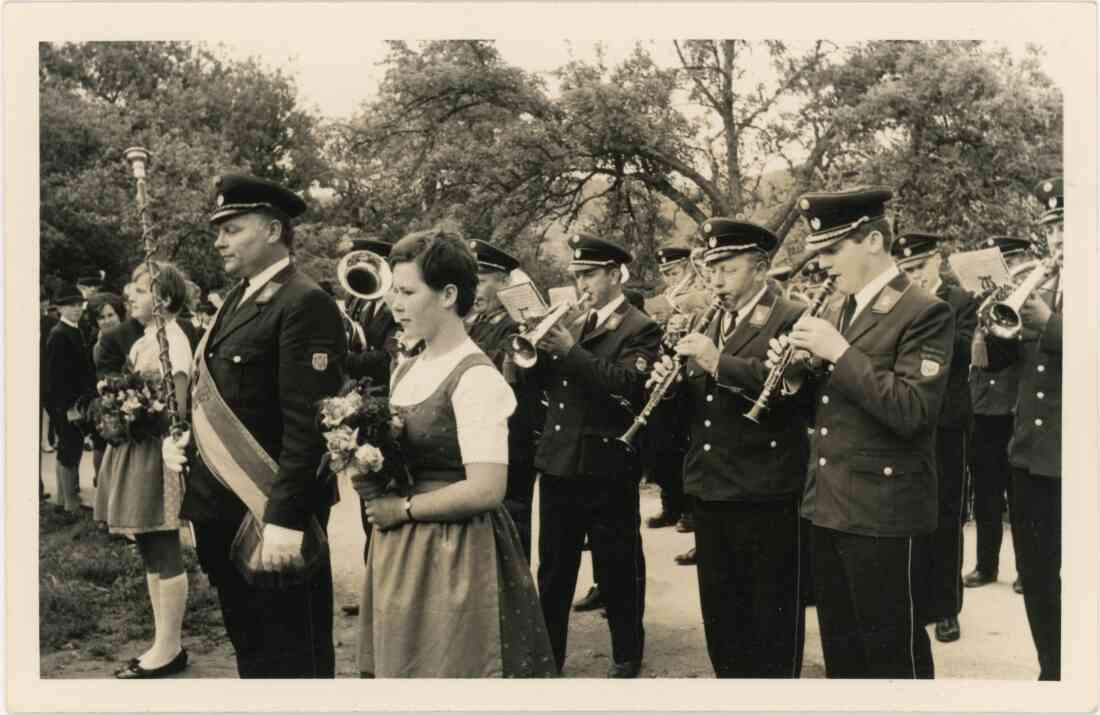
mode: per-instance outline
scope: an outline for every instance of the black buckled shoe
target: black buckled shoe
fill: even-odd
[[[341,607],[343,613],[347,616],[357,616],[360,612],[360,608],[359,604],[348,604]]]
[[[672,526],[677,524],[680,518],[664,511],[655,516],[651,517],[647,520],[647,528],[654,529]]]
[[[1023,588],[1022,581],[1018,575],[1013,584],[1013,591],[1017,594],[1023,594],[1024,589]]]
[[[640,672],[641,660],[637,660],[620,663],[615,663],[610,667],[607,678],[636,678]]]
[[[937,640],[944,643],[954,642],[960,639],[961,635],[961,631],[957,617],[950,617],[937,622],[935,628],[935,635]]]
[[[675,562],[680,565],[687,566],[696,565],[697,561],[696,548],[694,547],[682,554],[680,554],[674,557]]]
[[[694,532],[694,519],[692,514],[689,513],[682,516],[676,526],[676,531],[680,533],[690,533]]]
[[[150,669],[143,668],[137,659],[133,659],[123,668],[115,672],[116,679],[152,679],[166,677],[181,672],[188,666],[188,655],[186,649],[182,648],[180,652],[173,660],[161,667]]]
[[[981,570],[976,568],[970,573],[963,577],[963,583],[965,587],[970,588],[980,587],[997,581],[997,574],[995,571],[991,572]]]
[[[596,610],[605,607],[598,585],[590,588],[587,594],[573,604],[573,610],[579,612]]]

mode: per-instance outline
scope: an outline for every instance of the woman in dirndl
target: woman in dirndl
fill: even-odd
[[[359,669],[364,677],[551,677],[557,674],[536,587],[523,552],[518,531],[502,504],[507,481],[507,420],[516,405],[512,390],[487,356],[467,336],[463,319],[471,308],[477,288],[477,261],[463,239],[451,232],[435,230],[408,235],[395,245],[390,256],[394,286],[388,301],[407,340],[424,342],[424,352],[399,364],[391,377],[390,406],[404,424],[400,440],[413,482],[412,497],[391,494],[369,501],[364,509],[376,529],[370,543],[360,612]]]
[[[182,562],[179,532],[181,525],[179,514],[182,497],[181,474],[163,468],[160,438],[151,437],[109,446],[104,455],[102,466],[105,484],[109,486],[106,519],[110,533],[134,537],[142,555],[155,626],[155,637],[151,647],[114,674],[121,679],[159,678],[178,673],[186,667],[188,655],[181,643],[182,622],[187,600],[188,580]],[[154,289],[166,315],[166,331],[173,382],[180,411],[185,411],[192,354],[187,337],[174,319],[187,296],[184,275],[171,264],[158,263],[155,286],[143,262],[134,270],[129,298],[131,315],[144,326],[144,333],[130,348],[127,363],[132,372],[159,379],[162,374],[160,352],[153,315]]]

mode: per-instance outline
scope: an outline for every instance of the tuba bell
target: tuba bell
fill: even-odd
[[[392,284],[392,271],[386,260],[380,256],[368,250],[350,251],[340,259],[337,268],[337,278],[340,285],[348,294],[364,300],[375,300],[382,297],[389,291]]]

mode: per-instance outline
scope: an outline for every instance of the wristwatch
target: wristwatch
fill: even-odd
[[[404,508],[405,514],[409,522],[415,522],[416,520],[412,514],[412,496],[407,496],[404,501]]]

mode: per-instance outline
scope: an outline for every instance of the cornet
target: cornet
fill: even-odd
[[[998,338],[1009,340],[1019,337],[1023,322],[1019,312],[1023,304],[1045,282],[1060,272],[1060,256],[1051,256],[1042,261],[1015,287],[1003,286],[988,297],[979,309],[978,318],[980,326],[990,334]],[[1004,295],[1010,288],[1012,293]]]
[[[586,290],[575,303],[564,301],[545,313],[533,329],[513,336],[511,343],[514,361],[520,368],[529,368],[534,366],[538,360],[537,345],[541,340],[560,319],[575,307],[579,307],[589,302],[591,298]]]
[[[349,251],[339,262],[337,268],[337,276],[339,284],[349,294],[364,300],[376,300],[386,294],[392,285],[392,272],[389,265],[384,258],[368,250]]]

